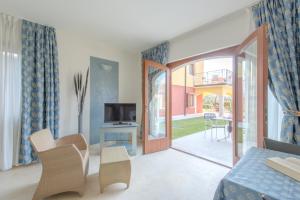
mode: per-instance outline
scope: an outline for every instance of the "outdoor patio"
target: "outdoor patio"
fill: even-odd
[[[231,136],[224,140],[224,129],[214,129],[213,130],[209,129],[210,130],[203,131],[177,138],[178,139],[173,139],[172,146],[173,148],[181,150],[213,161],[223,164],[227,166],[232,166],[232,143]],[[226,136],[229,133],[225,130]]]

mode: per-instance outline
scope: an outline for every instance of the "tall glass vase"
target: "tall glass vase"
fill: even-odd
[[[78,116],[78,132],[79,134],[82,133],[82,113],[79,113]]]

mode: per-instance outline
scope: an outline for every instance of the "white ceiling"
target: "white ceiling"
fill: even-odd
[[[140,51],[165,40],[168,40],[173,38],[226,15],[246,7],[258,1],[256,0],[0,0],[0,12],[6,13],[44,24],[53,26],[59,29],[65,29],[71,32],[75,32],[86,36],[95,39],[95,41],[102,41],[123,49],[133,51]]]

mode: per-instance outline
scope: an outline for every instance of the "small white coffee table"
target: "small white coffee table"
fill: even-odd
[[[99,176],[99,180],[100,192],[102,193],[105,187],[111,184],[116,183],[124,183],[128,186],[125,188],[129,188],[130,183],[131,171],[131,165],[130,158],[125,147],[121,146],[119,147],[106,147],[102,149],[101,154],[100,161]]]

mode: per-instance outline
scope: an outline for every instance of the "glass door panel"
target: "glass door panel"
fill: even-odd
[[[238,115],[237,118],[237,142],[238,156],[240,157],[250,148],[257,145],[257,42],[256,40],[250,44],[250,45],[243,49],[237,59],[237,88],[238,93],[237,110]]]
[[[166,86],[167,76],[166,71],[160,69],[156,69],[152,67],[148,67],[148,92],[149,110],[148,114],[149,124],[149,132],[148,132],[150,140],[154,139],[165,138],[166,136]]]
[[[234,81],[233,116],[233,139],[234,143],[233,147],[234,157],[234,163],[238,161],[251,147],[263,147],[263,142],[264,138],[267,134],[267,125],[266,121],[267,105],[268,66],[267,36],[266,38],[267,25],[263,25],[254,32],[242,43],[237,48],[235,58]]]
[[[143,95],[143,117],[144,121],[143,128],[143,137],[144,143],[143,147],[144,153],[150,153],[168,149],[170,145],[170,135],[169,131],[170,127],[170,88],[170,70],[165,66],[155,62],[149,60],[145,60],[144,62]]]

